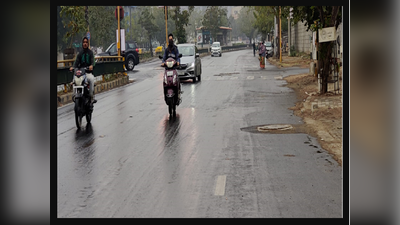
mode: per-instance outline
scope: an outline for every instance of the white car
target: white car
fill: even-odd
[[[222,50],[220,44],[220,42],[213,42],[212,46],[211,47],[211,56],[218,55],[221,57],[222,55]]]

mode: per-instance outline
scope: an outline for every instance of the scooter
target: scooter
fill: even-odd
[[[88,67],[84,68],[75,69],[74,76],[74,78],[72,82],[73,86],[73,94],[72,99],[75,104],[74,110],[75,112],[75,120],[78,130],[81,129],[82,121],[82,117],[86,115],[86,120],[88,124],[90,124],[92,116],[93,108],[93,104],[90,103],[89,84],[87,81],[85,71],[88,70]]]
[[[163,82],[164,96],[165,102],[168,106],[168,109],[170,116],[176,117],[176,107],[177,105],[178,107],[182,100],[181,97],[181,92],[182,94],[180,80],[178,74],[176,70],[177,66],[177,62],[172,58],[168,58],[165,62],[164,64],[165,70],[163,78]],[[178,58],[182,58],[182,54],[179,54]],[[158,57],[161,59],[164,57],[160,56]]]

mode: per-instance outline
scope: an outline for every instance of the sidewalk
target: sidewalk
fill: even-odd
[[[339,80],[339,94],[333,94],[333,84],[328,84],[328,93],[322,94],[318,94],[318,79],[312,74],[301,74],[289,76],[282,78],[287,81],[287,87],[292,88],[296,93],[298,102],[292,107],[288,109],[293,111],[295,115],[301,117],[308,128],[307,133],[317,138],[318,141],[322,148],[329,152],[338,163],[342,166],[342,153],[343,149],[342,144],[342,132],[343,128],[342,117],[343,100],[342,91],[342,76],[340,71]],[[269,58],[268,61],[275,66],[284,67],[294,67],[309,68],[311,60],[306,58],[282,56],[282,63],[274,58]]]

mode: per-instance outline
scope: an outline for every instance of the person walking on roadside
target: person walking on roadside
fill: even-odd
[[[255,58],[255,53],[256,49],[255,40],[253,43],[253,54]]]
[[[259,48],[259,54],[260,68],[263,69],[265,68],[265,55],[266,49],[264,45],[264,41],[262,41]]]

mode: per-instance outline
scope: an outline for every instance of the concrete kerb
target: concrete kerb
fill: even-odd
[[[130,83],[129,78],[129,76],[124,76],[115,80],[104,83],[96,84],[94,92],[96,94],[113,89],[114,88],[125,85],[129,83]],[[58,99],[58,107],[69,103],[72,102],[72,97],[73,93],[72,92],[68,92],[68,93],[58,96],[57,101]]]

